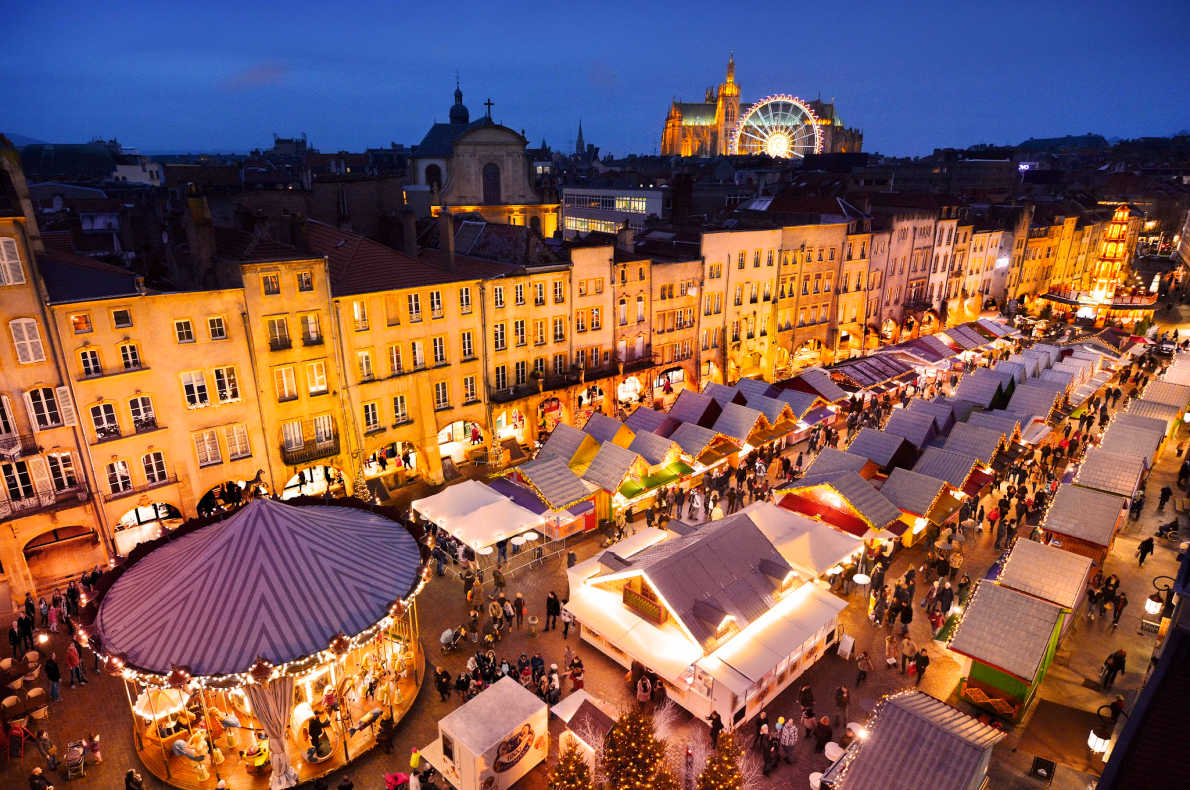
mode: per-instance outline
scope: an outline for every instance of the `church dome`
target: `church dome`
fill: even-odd
[[[457,84],[454,93],[454,103],[449,112],[449,123],[454,124],[465,125],[469,123],[469,112],[466,106],[462,102],[462,90]]]

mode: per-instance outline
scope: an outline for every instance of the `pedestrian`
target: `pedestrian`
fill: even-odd
[[[868,674],[872,669],[872,663],[866,651],[861,651],[857,659],[857,676],[855,684],[857,689],[862,685]]]
[[[778,737],[774,736],[772,737],[767,737],[762,747],[763,763],[763,774],[766,776],[780,764],[780,757],[778,741]]]
[[[1153,537],[1149,536],[1140,542],[1137,549],[1138,563],[1139,567],[1143,567],[1143,565],[1148,556],[1154,551],[1154,542]]]
[[[835,691],[835,703],[836,707],[835,726],[843,726],[847,721],[847,717],[850,700],[850,693],[845,685],[840,685]]]
[[[56,661],[56,653],[52,653],[43,664],[43,670],[50,683],[50,697],[52,702],[60,702],[61,698],[60,694],[61,674],[60,668]]]
[[[900,646],[901,659],[900,662],[900,673],[905,675],[909,664],[913,660],[919,650],[914,642],[906,632],[901,641]]]
[[[66,663],[71,682],[71,688],[73,688],[78,684],[86,685],[87,681],[81,666],[81,661],[76,643],[72,641],[67,644]]]
[[[525,612],[525,604],[522,593],[518,592],[515,596],[513,603],[513,609],[515,614],[517,631],[522,629]]]
[[[28,780],[30,790],[52,790],[52,786],[44,776],[41,766],[34,766]],[[134,772],[129,771],[130,774]]]
[[[1104,690],[1107,690],[1111,688],[1118,674],[1124,672],[1126,668],[1126,650],[1122,648],[1110,654],[1105,660],[1101,672],[1101,679]]]
[[[1158,512],[1163,511],[1170,498],[1172,497],[1173,491],[1169,485],[1165,485],[1160,490],[1159,499]]]
[[[788,722],[782,716],[778,721],[778,740],[782,758],[788,764],[793,764],[795,757],[795,749],[799,735],[797,724],[791,718]]]
[[[435,680],[436,688],[440,695],[440,699],[443,703],[449,700],[451,691],[451,674],[442,667],[435,667]]]
[[[803,709],[813,708],[814,704],[814,697],[812,689],[809,684],[803,684],[799,691],[798,698],[799,703]]]
[[[354,785],[349,775],[344,775],[337,786],[337,790],[353,790]]]
[[[57,769],[58,761],[56,756],[57,752],[57,748],[50,738],[46,729],[41,729],[37,735],[36,743],[38,750],[46,762],[48,769],[52,771]]]
[[[561,604],[556,592],[550,591],[547,596],[545,605],[546,623],[544,630],[548,631],[556,628],[556,623],[558,618],[561,613]]]
[[[812,735],[817,722],[817,718],[812,709],[807,708],[803,712],[801,720],[801,724],[805,731],[805,735],[808,739]]]
[[[143,779],[139,772],[134,769],[130,769],[126,772],[124,784],[125,790],[143,790]]]
[[[899,651],[896,638],[893,635],[887,634],[884,641],[886,668],[893,669],[897,666]]]
[[[930,659],[925,649],[918,651],[915,657],[915,667],[916,671],[915,686],[919,685],[930,663]]]
[[[1113,606],[1112,628],[1115,629],[1118,625],[1122,612],[1128,604],[1127,594],[1120,590],[1114,601]]]
[[[647,674],[642,674],[636,685],[636,698],[638,703],[643,707],[647,706],[651,698],[652,687]]]
[[[755,748],[763,743],[763,740],[767,738],[769,731],[767,711],[761,710],[754,722],[756,729],[752,740],[749,744],[750,748]]]
[[[575,624],[575,617],[569,610],[564,607],[561,610],[561,618],[563,626],[562,628],[564,640],[568,639],[568,632]]]
[[[719,737],[724,728],[723,722],[721,716],[717,711],[713,711],[708,718],[710,725],[710,739],[712,748],[717,748]]]
[[[493,581],[498,593],[502,593],[506,586],[506,580],[499,561],[493,570]]]
[[[815,740],[815,753],[821,753],[824,751],[825,745],[833,739],[833,733],[830,718],[826,716],[822,716],[817,722],[813,729],[813,733]]]

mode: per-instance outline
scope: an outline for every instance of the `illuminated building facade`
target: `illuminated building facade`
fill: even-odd
[[[592,232],[614,234],[626,224],[630,230],[639,231],[644,229],[646,219],[651,216],[664,220],[670,217],[670,197],[668,189],[600,188],[584,186],[563,186],[561,192],[563,238],[569,239]]]

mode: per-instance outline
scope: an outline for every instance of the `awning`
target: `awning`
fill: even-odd
[[[962,488],[963,492],[970,496],[975,496],[987,486],[994,481],[995,476],[991,473],[976,469],[971,472]]]
[[[835,413],[832,409],[826,406],[821,406],[810,410],[802,419],[807,425],[812,426],[824,421],[833,417]]]

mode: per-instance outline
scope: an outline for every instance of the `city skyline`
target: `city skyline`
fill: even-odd
[[[735,28],[715,18],[723,9],[701,4],[657,8],[603,7],[609,34],[576,36],[578,18],[539,18],[540,10],[528,4],[508,10],[467,9],[467,29],[443,31],[442,19],[428,10],[362,5],[319,38],[310,37],[312,6],[299,4],[282,20],[250,8],[215,3],[203,19],[171,8],[138,9],[135,3],[105,18],[59,11],[52,19],[33,7],[15,10],[11,29],[25,31],[0,58],[8,72],[27,75],[9,86],[5,131],[52,143],[114,137],[143,151],[244,151],[267,145],[272,135],[307,135],[323,151],[385,147],[391,142],[416,145],[430,121],[445,120],[457,72],[474,118],[490,97],[494,119],[561,150],[571,150],[580,118],[587,141],[618,155],[657,153],[665,107],[675,98],[691,101],[720,79],[728,54],[734,50],[744,101],[782,92],[836,102],[844,122],[865,132],[864,150],[893,155],[922,155],[937,147],[1019,143],[1026,138],[1091,133],[1112,137],[1165,136],[1185,128],[1187,55],[1167,37],[1190,21],[1190,11],[1180,4],[1166,3],[1159,32],[1119,26],[1114,10],[1102,2],[1069,19],[1058,8],[1003,9],[999,15],[927,2],[911,15],[873,3],[849,17],[866,21],[845,29],[829,7],[774,11],[761,5],[734,7]],[[1111,43],[1112,58],[1100,57],[1097,42]],[[765,13],[779,17],[772,25],[755,24]],[[43,32],[55,32],[46,48]],[[566,53],[560,63],[549,52]]]

